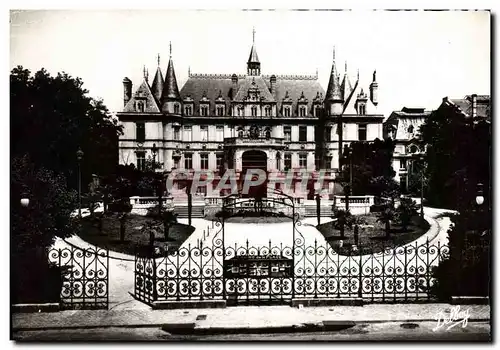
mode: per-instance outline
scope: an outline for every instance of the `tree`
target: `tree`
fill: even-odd
[[[420,129],[423,146],[427,148],[425,159],[427,165],[426,173],[428,180],[427,199],[432,206],[451,208],[461,210],[461,205],[468,205],[473,202],[475,196],[477,183],[482,182],[487,189],[491,189],[491,125],[487,118],[477,121],[467,115],[451,104],[443,103],[438,109],[432,112]],[[484,199],[491,200],[491,194]]]
[[[76,207],[77,199],[76,191],[68,189],[64,176],[43,168],[36,168],[29,156],[13,157],[11,167],[11,238],[12,246],[15,251],[36,247],[46,248],[52,245],[56,236],[63,238],[68,237],[77,232],[77,225],[76,220],[72,218],[71,214]],[[24,196],[31,200],[27,208],[20,207],[20,199]]]
[[[390,206],[386,206],[385,210],[381,211],[378,215],[377,221],[385,224],[385,230],[386,238],[390,238],[391,221],[394,220],[395,216],[394,209]]]
[[[175,214],[171,211],[164,211],[162,220],[163,218],[164,233],[165,241],[169,241],[169,235],[170,229],[173,225],[177,224],[177,215]]]
[[[350,168],[352,164],[352,184],[351,195],[361,195],[372,194],[377,196],[381,196],[381,188],[372,180],[378,178],[382,178],[388,181],[395,176],[395,172],[392,167],[392,157],[395,145],[392,140],[383,140],[377,139],[372,142],[355,142],[351,143],[351,151],[349,155],[347,147],[344,151],[343,167],[339,177],[339,182],[344,186],[350,182],[351,172]]]
[[[401,223],[403,231],[407,231],[409,225],[413,217],[418,214],[418,208],[415,201],[410,198],[405,197],[400,199],[400,203],[396,210],[396,216],[399,222]]]
[[[64,273],[60,267],[48,263],[48,249],[54,242],[56,236],[63,238],[68,237],[76,233],[78,228],[77,221],[71,215],[76,206],[77,200],[76,191],[67,188],[64,176],[43,168],[37,168],[31,161],[28,155],[20,157],[13,157],[11,164],[10,210],[11,232],[11,294],[13,303],[25,303],[58,302],[61,289],[61,275]],[[21,207],[20,198],[29,198],[29,203],[27,207]]]
[[[76,152],[80,146],[84,153],[81,164],[82,180],[82,189],[91,181],[93,172],[103,176],[115,173],[118,160],[118,137],[121,132],[121,128],[101,101],[87,96],[88,92],[83,86],[81,78],[74,78],[63,72],[52,77],[44,68],[32,75],[30,71],[18,66],[11,71],[10,86],[11,156],[22,156],[28,153],[35,167],[50,170],[65,176],[70,187],[76,189],[78,181]]]

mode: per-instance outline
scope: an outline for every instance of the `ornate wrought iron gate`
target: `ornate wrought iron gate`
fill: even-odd
[[[288,303],[293,299],[359,297],[371,302],[408,302],[433,300],[428,288],[434,283],[431,271],[448,253],[448,246],[438,244],[434,245],[428,241],[381,251],[371,251],[360,249],[341,256],[327,241],[319,243],[302,234],[302,224],[295,210],[293,199],[284,198],[242,199],[228,197],[223,206],[221,213],[209,226],[196,244],[190,243],[178,249],[175,253],[153,258],[136,256],[135,279],[135,297],[149,304],[162,300],[226,300],[229,305],[273,303]],[[253,210],[272,210],[292,219],[292,245],[270,244],[261,246],[251,246],[247,243],[231,247],[224,245],[226,220],[231,216],[243,214]]]
[[[62,269],[60,304],[62,309],[107,309],[109,302],[109,251],[101,248],[91,249],[82,249],[71,246],[60,249],[50,249],[48,253],[49,261]]]

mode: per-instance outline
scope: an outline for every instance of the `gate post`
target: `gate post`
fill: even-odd
[[[295,213],[295,203],[293,198],[291,199],[292,203],[292,223],[293,227],[292,238],[293,239],[292,244],[292,300],[294,299],[295,295],[295,238],[296,240],[295,233],[296,222]]]
[[[156,281],[157,275],[157,271],[156,260],[153,253],[152,257],[153,271],[152,281],[153,283],[153,301],[157,301],[158,300],[157,291],[157,279]]]

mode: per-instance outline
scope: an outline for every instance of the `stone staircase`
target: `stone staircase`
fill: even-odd
[[[177,214],[178,218],[188,218],[188,206],[186,205],[184,206],[175,206],[174,209],[174,213]],[[203,218],[204,216],[203,209],[204,211],[204,205],[193,205],[192,208],[192,218]]]
[[[316,215],[316,205],[306,205],[308,204],[304,205],[304,216],[307,217],[315,217]],[[331,205],[329,206],[320,206],[320,215],[323,217],[330,217],[332,214],[332,209]]]

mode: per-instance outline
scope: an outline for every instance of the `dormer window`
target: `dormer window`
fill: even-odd
[[[186,105],[184,109],[186,117],[187,116],[191,116],[192,114],[192,106],[190,105]]]
[[[364,104],[359,104],[358,109],[358,114],[361,115],[365,115],[366,113],[366,105]]]
[[[216,107],[217,115],[218,116],[223,116],[224,114],[224,106],[222,105],[220,105]]]
[[[200,107],[200,115],[203,116],[208,116],[208,107],[207,105],[203,105],[201,106]]]
[[[179,104],[175,104],[174,107],[174,114],[179,114],[180,108]]]
[[[286,117],[290,117],[290,112],[291,108],[289,106],[285,106],[284,108],[283,106],[283,115]]]
[[[257,115],[257,108],[256,106],[252,106],[251,109],[251,113],[252,117],[256,117]]]
[[[136,104],[136,110],[139,112],[144,112],[145,110],[145,105],[144,101],[138,101]]]
[[[267,117],[271,116],[271,108],[270,106],[266,106],[265,109],[265,116]]]
[[[321,107],[318,105],[316,105],[314,109],[315,118],[316,117],[320,117],[321,113]]]
[[[299,116],[301,117],[305,117],[306,115],[306,108],[305,106],[301,106],[300,108],[299,106]]]

